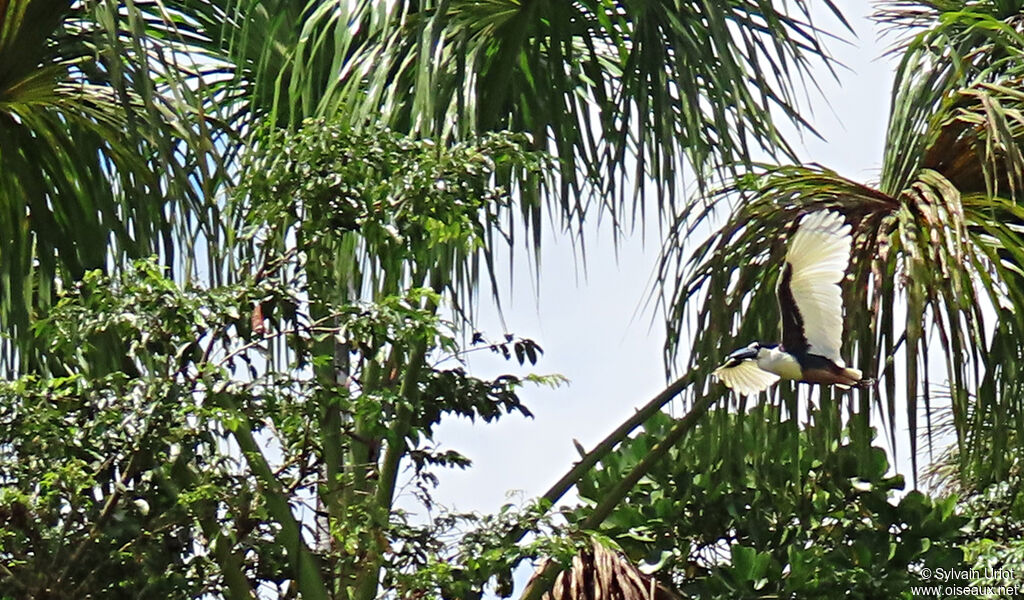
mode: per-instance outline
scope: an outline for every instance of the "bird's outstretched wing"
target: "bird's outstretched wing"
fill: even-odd
[[[839,286],[849,263],[851,242],[850,227],[839,213],[828,211],[821,211],[804,216],[788,245],[786,260],[778,285],[777,292],[782,318],[783,348],[790,353],[804,351],[829,358],[839,366],[844,366],[840,357],[843,323],[841,291]]]
[[[766,389],[779,380],[777,375],[760,369],[754,360],[745,360],[732,365],[728,363],[715,370],[712,374],[726,386],[743,395],[754,395]]]

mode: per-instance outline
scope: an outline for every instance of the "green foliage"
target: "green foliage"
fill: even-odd
[[[255,596],[373,599],[380,589],[411,597],[479,598],[487,587],[510,594],[512,568],[523,558],[546,556],[565,562],[591,540],[573,529],[593,511],[575,508],[570,526],[555,525],[548,501],[490,516],[444,514],[427,524],[394,508],[402,477],[428,510],[437,469],[470,466],[470,460],[433,439],[446,415],[491,421],[512,413],[530,415],[518,396],[523,382],[558,384],[559,377],[474,377],[460,358],[475,349],[534,364],[542,351],[531,339],[463,340],[481,275],[493,278],[498,245],[539,247],[542,190],[552,190],[561,220],[581,224],[595,206],[609,210],[616,228],[624,220],[629,177],[652,177],[661,211],[675,211],[674,192],[684,161],[704,176],[750,163],[749,142],[787,154],[769,110],[802,125],[790,77],[826,55],[805,3],[695,2],[406,2],[76,3],[11,0],[0,18],[0,251],[0,321],[14,342],[32,334],[35,347],[7,345],[0,365],[23,376],[0,385],[0,587],[7,598]],[[894,2],[881,19],[925,28],[904,43],[880,188],[876,191],[817,168],[789,167],[738,178],[741,206],[719,236],[678,262],[671,326],[681,325],[695,298],[701,307],[687,392],[702,401],[700,379],[732,336],[770,339],[774,323],[738,319],[774,303],[763,259],[779,255],[778,234],[805,209],[841,206],[857,225],[855,286],[847,286],[847,306],[859,307],[848,333],[863,367],[876,359],[884,394],[861,397],[859,416],[843,444],[837,413],[809,413],[822,422],[802,432],[770,410],[717,412],[648,473],[597,532],[677,588],[711,597],[898,597],[907,593],[916,567],[959,565],[953,501],[910,493],[897,503],[885,455],[865,442],[870,401],[895,414],[895,350],[905,344],[910,433],[914,441],[919,389],[929,409],[928,327],[937,330],[949,370],[954,428],[969,445],[963,460],[1006,474],[1007,428],[1020,423],[1021,255],[1022,130],[1020,2]],[[972,507],[975,532],[964,548],[973,564],[1020,564],[1017,506],[1002,496]],[[660,414],[579,485],[584,498],[599,503],[671,428]],[[119,276],[90,271],[156,251],[179,273],[194,273],[199,243],[209,242],[205,275],[239,283],[210,289],[172,283],[156,262],[139,262]],[[708,214],[686,205],[670,241],[678,249]],[[988,338],[982,317],[987,302],[999,312],[996,334]],[[892,316],[899,299],[910,307],[902,327]],[[645,210],[644,185],[636,181],[633,207]],[[556,162],[523,148],[551,149]]]
[[[672,211],[678,177],[686,160],[703,175],[752,159],[752,143],[772,152],[788,152],[774,116],[808,127],[798,110],[799,82],[815,62],[831,66],[818,24],[812,21],[810,4],[801,0],[786,6],[740,0],[717,3],[712,11],[702,1],[613,3],[592,0],[568,3],[458,0],[382,3],[317,0],[299,7],[277,0],[247,0],[236,5],[237,19],[217,27],[213,9],[206,18],[212,37],[222,39],[246,84],[254,114],[277,127],[294,130],[307,118],[338,118],[355,130],[388,127],[408,135],[433,139],[445,146],[501,129],[534,135],[534,149],[551,150],[558,158],[559,185],[551,190],[550,204],[562,219],[582,225],[588,211],[608,209],[617,223],[627,221],[631,187],[635,209],[647,205],[643,187],[631,179],[651,175],[658,193],[651,195],[660,210]],[[544,209],[536,185],[523,185],[529,223],[539,224]],[[837,8],[827,3],[838,21],[845,24]]]
[[[442,538],[470,516],[423,526],[394,508],[401,483],[429,510],[436,468],[469,467],[470,459],[434,441],[434,429],[447,415],[492,421],[513,412],[531,416],[517,395],[524,382],[558,384],[558,377],[502,375],[488,380],[471,375],[461,357],[480,349],[534,365],[543,351],[534,341],[508,335],[493,343],[478,332],[465,343],[461,327],[438,316],[454,307],[445,269],[491,246],[483,231],[509,205],[508,192],[492,184],[496,169],[526,169],[539,174],[541,158],[519,151],[514,137],[491,136],[479,145],[445,149],[385,132],[352,137],[318,122],[286,143],[287,152],[268,154],[238,202],[246,205],[251,249],[262,265],[234,285],[209,289],[172,283],[155,261],[140,262],[116,277],[93,271],[59,293],[59,302],[32,324],[37,346],[42,349],[38,372],[0,386],[4,431],[0,436],[0,553],[3,585],[19,598],[89,596],[194,598],[210,592],[249,599],[257,588],[299,591],[304,598],[374,597],[380,576],[399,588],[448,550]],[[493,549],[476,578],[482,587],[496,571],[507,583],[512,559]],[[367,281],[344,280],[338,272],[354,273],[352,256],[373,257]],[[465,578],[435,579],[434,590],[465,586]]]
[[[760,422],[776,420],[769,409],[755,408],[745,415],[729,414],[729,436],[708,425],[699,426],[647,474],[597,531],[611,538],[645,569],[682,592],[708,598],[782,597],[787,598],[908,598],[918,566],[952,568],[963,558],[955,543],[964,520],[954,513],[954,499],[933,500],[914,490],[897,500],[893,493],[904,486],[902,477],[887,475],[889,465],[882,448],[863,451],[848,443],[839,445],[816,435],[813,427],[797,430],[791,421],[765,429]],[[673,420],[661,413],[646,423],[644,432],[627,441],[579,484],[580,493],[586,502],[597,502],[670,428]],[[591,509],[584,505],[572,512],[571,521],[584,520]]]
[[[472,600],[481,598],[487,589],[503,598],[513,593],[513,569],[523,561],[544,557],[567,563],[588,540],[585,536],[571,535],[545,502],[538,500],[518,509],[509,503],[491,515],[442,513],[434,518],[425,539],[431,540],[422,546],[414,566],[396,563],[396,568],[385,571],[385,589],[392,591],[399,597],[410,597],[427,599]],[[532,534],[527,542],[517,543],[515,538],[520,531]]]
[[[526,136],[492,133],[473,143],[443,146],[380,129],[355,134],[336,121],[308,120],[296,134],[268,134],[263,148],[252,155],[245,168],[251,175],[239,192],[234,208],[248,239],[259,241],[258,250],[270,256],[293,245],[309,253],[305,267],[313,285],[327,299],[347,300],[389,293],[410,286],[432,286],[438,293],[450,289],[460,310],[469,310],[483,268],[493,280],[493,253],[499,244],[515,245],[516,217],[510,190],[496,183],[514,173],[519,180],[543,178],[551,163],[543,154],[523,151]]]
[[[1024,586],[1024,497],[1021,493],[1019,476],[1015,476],[1007,480],[966,496],[958,508],[971,521],[962,542],[967,564],[980,575],[969,584],[979,586],[1010,585]],[[1000,580],[988,575],[995,571],[1013,575]]]
[[[491,420],[511,412],[529,413],[518,400],[519,377],[505,375],[489,381],[473,377],[462,368],[425,368],[418,371],[415,400],[386,387],[360,386],[364,361],[371,361],[385,348],[422,341],[441,358],[458,350],[452,328],[418,306],[429,293],[412,289],[406,297],[382,299],[381,303],[338,306],[329,327],[314,324],[295,299],[304,294],[300,285],[271,278],[207,291],[172,284],[152,262],[143,262],[115,279],[93,272],[67,293],[34,329],[57,376],[26,376],[0,386],[0,473],[0,551],[3,587],[19,598],[156,595],[190,599],[235,585],[233,597],[262,583],[278,585],[295,577],[296,553],[281,537],[289,525],[311,526],[323,442],[314,418],[323,402],[340,406],[347,423],[372,422],[371,434],[395,444],[388,428],[405,405],[413,413],[405,438],[412,479],[427,500],[434,482],[430,467],[468,466],[468,459],[430,444],[434,427],[446,414]],[[390,513],[390,498],[384,507],[367,501],[350,506],[341,521],[329,523],[332,542],[303,550],[338,564],[354,563],[373,546],[399,571],[413,566],[394,547],[407,548],[414,538],[400,515]],[[344,339],[353,354],[352,384],[325,390],[299,367],[322,358],[298,351],[289,370],[270,370],[261,356],[272,337],[288,337],[299,350],[323,332]],[[252,307],[258,301],[264,308],[263,334],[253,330]],[[295,507],[282,514],[273,507],[279,494]],[[254,457],[248,443],[255,435],[262,441]]]
[[[0,385],[0,466],[3,487],[0,496],[0,575],[5,591],[18,598],[111,597],[197,597],[224,584],[212,554],[197,552],[194,542],[229,535],[236,538],[239,569],[243,547],[254,551],[252,569],[267,568],[272,553],[258,543],[267,531],[259,516],[263,509],[253,482],[232,466],[232,457],[223,451],[224,435],[216,426],[218,409],[204,398],[203,381],[213,382],[218,371],[197,344],[200,339],[211,345],[248,321],[240,316],[249,300],[241,290],[219,290],[211,294],[179,289],[164,278],[152,263],[139,263],[115,281],[94,272],[66,295],[34,330],[57,377],[28,376]],[[232,532],[220,528],[225,514],[236,524]],[[117,354],[107,354],[110,339],[118,341]],[[215,379],[227,386],[226,372]]]
[[[79,279],[88,269],[123,266],[122,259],[161,252],[169,261],[179,249],[188,250],[203,243],[197,230],[215,239],[220,224],[199,208],[213,191],[211,180],[223,175],[213,141],[220,128],[205,119],[196,91],[204,88],[197,76],[203,69],[190,70],[186,51],[196,48],[166,29],[165,22],[181,15],[173,2],[157,9],[149,3],[70,2],[63,0],[10,0],[0,8],[0,234],[5,241],[0,251],[0,277],[4,291],[0,303],[0,319],[5,335],[0,345],[0,367],[5,374],[22,373],[36,365],[29,326],[33,313],[54,300],[54,282],[61,278]]]
[[[876,15],[878,21],[901,38],[895,49],[901,52],[894,85],[880,189],[893,195],[910,186],[921,168],[931,168],[949,176],[962,191],[981,191],[986,185],[1007,186],[1007,173],[1019,181],[1021,165],[1019,154],[1013,147],[996,144],[971,148],[971,139],[975,133],[997,132],[992,141],[1020,129],[1014,109],[1006,120],[1001,104],[1009,99],[1011,105],[1020,102],[1016,98],[1023,72],[1021,60],[1024,38],[1021,34],[1022,4],[1019,0],[1003,0],[978,2],[957,0],[936,2],[890,2],[881,5]],[[1001,168],[980,172],[976,160],[967,159],[976,150],[979,156],[1000,154]],[[982,125],[973,132],[970,127],[948,127],[952,122],[972,113],[982,117],[970,125]],[[987,127],[985,113],[1002,123],[997,129]],[[968,107],[973,98],[981,100],[985,107]],[[936,143],[943,129],[942,142]]]

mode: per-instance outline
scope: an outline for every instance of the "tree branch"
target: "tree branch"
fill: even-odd
[[[656,444],[644,458],[610,491],[601,500],[594,509],[590,516],[581,523],[580,528],[584,530],[593,530],[600,526],[637,482],[677,443],[692,429],[714,401],[715,396],[706,396],[696,400],[685,416],[679,419],[663,440]],[[563,569],[561,565],[554,561],[548,561],[524,592],[520,600],[539,600],[552,586],[556,577]],[[687,381],[671,395],[669,399],[688,385],[695,372],[691,373],[677,381],[658,396],[656,400],[684,381]],[[615,431],[617,432],[624,428],[629,421]],[[653,402],[643,408],[649,409]]]
[[[542,499],[554,504],[564,496],[578,481],[587,472],[635,429],[646,421],[691,384],[699,370],[695,369],[686,375],[673,382],[614,430],[592,450],[583,457],[557,482],[543,495]]]
[[[642,407],[632,416],[621,424],[601,441],[598,445],[584,456],[540,498],[547,503],[546,511],[556,503],[588,472],[634,430],[656,413],[666,404],[694,382],[699,369],[694,369],[672,383]],[[521,526],[511,530],[505,537],[505,543],[516,543],[524,537],[528,530]]]
[[[300,525],[291,511],[288,498],[280,488],[280,484],[254,438],[250,421],[234,404],[228,397],[221,400],[240,417],[242,422],[235,428],[229,428],[263,492],[269,514],[281,527],[278,537],[285,550],[293,573],[304,600],[327,600],[330,596],[321,575],[320,568],[314,555],[310,553],[303,540]]]

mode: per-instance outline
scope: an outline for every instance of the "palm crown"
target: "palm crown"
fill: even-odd
[[[697,332],[691,345],[690,364],[698,367],[722,357],[723,334],[740,341],[776,338],[776,324],[768,319],[741,319],[742,314],[772,314],[774,299],[766,282],[780,277],[773,258],[784,252],[779,234],[806,212],[827,209],[844,213],[853,225],[851,271],[843,283],[846,346],[851,360],[880,379],[877,393],[861,395],[857,411],[864,426],[869,410],[878,410],[887,422],[894,447],[897,404],[905,399],[911,456],[916,472],[918,435],[923,431],[932,442],[936,425],[931,416],[944,406],[950,413],[965,469],[997,477],[1010,466],[1003,441],[1020,420],[1019,368],[1024,301],[1020,198],[1024,158],[1022,152],[1022,20],[1017,3],[895,3],[877,14],[881,22],[917,33],[899,42],[902,58],[895,83],[882,172],[877,187],[851,181],[822,166],[780,166],[757,171],[735,180],[720,196],[740,199],[724,226],[690,256],[684,256],[685,238],[710,215],[709,210],[678,219],[661,266],[661,279],[674,283],[668,316],[670,359],[684,338],[683,322]]]

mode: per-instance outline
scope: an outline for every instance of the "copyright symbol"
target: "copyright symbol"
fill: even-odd
[[[930,568],[925,567],[921,569],[920,573],[923,579],[930,579],[932,574],[932,572]]]

